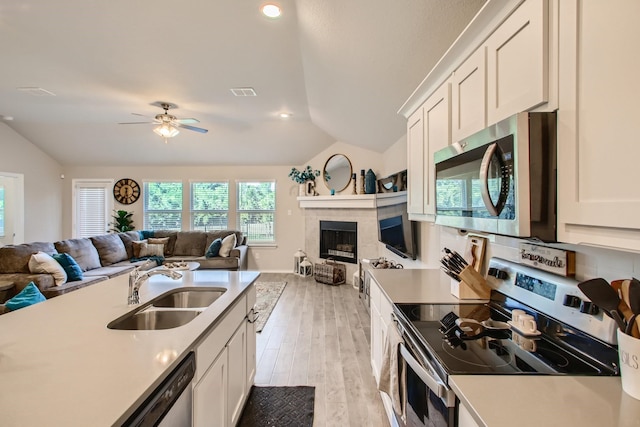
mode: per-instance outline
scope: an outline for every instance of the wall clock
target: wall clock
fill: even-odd
[[[125,178],[117,181],[114,186],[113,191],[114,197],[119,203],[124,204],[131,204],[137,201],[140,195],[140,188],[137,182],[131,179]]]

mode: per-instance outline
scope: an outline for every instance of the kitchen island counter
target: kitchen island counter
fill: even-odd
[[[0,316],[0,376],[2,383],[0,390],[0,424],[7,426],[101,426],[120,425],[217,323],[259,276],[259,272],[203,270],[199,271],[182,271],[183,277],[176,281],[163,276],[152,276],[140,289],[141,304],[175,287],[208,286],[222,287],[228,289],[220,298],[189,323],[173,329],[159,330],[111,330],[106,327],[109,322],[136,308],[127,306],[128,276],[124,275]]]

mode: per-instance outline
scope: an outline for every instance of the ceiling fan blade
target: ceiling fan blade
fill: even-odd
[[[182,118],[174,120],[178,123],[183,124],[192,124],[201,122],[197,119],[193,118]]]
[[[121,122],[117,124],[120,124],[153,124],[157,124],[157,122],[155,121],[149,121],[145,122]]]
[[[206,129],[200,128],[193,126],[182,124],[178,122],[174,121],[171,123],[177,127],[182,128],[189,130],[195,131],[201,133],[206,133],[209,131]]]
[[[153,117],[138,113],[130,113],[133,115],[149,118],[151,118],[152,120]]]

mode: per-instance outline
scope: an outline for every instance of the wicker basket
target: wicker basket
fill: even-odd
[[[333,285],[338,285],[346,283],[346,266],[330,259],[328,259],[321,264],[319,263],[315,263],[314,268],[314,277],[315,281],[326,284]]]

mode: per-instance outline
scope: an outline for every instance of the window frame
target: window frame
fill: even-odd
[[[179,228],[156,228],[161,229],[180,231],[184,228],[185,205],[184,202],[185,193],[183,180],[168,179],[160,180],[155,180],[149,179],[147,180],[143,180],[142,209],[143,207],[143,230],[156,230],[148,222],[148,214],[150,213],[179,214]],[[180,205],[180,209],[174,209],[152,210],[148,209],[149,191],[149,184],[155,184],[157,183],[166,183],[179,184],[181,189]]]
[[[222,213],[226,214],[226,225],[225,229],[229,229],[229,223],[231,215],[230,190],[230,184],[229,180],[189,180],[189,229],[193,231],[198,229],[194,225],[194,214],[203,213]],[[204,183],[227,184],[227,208],[224,210],[219,209],[201,210],[194,209],[194,194],[193,188],[194,184]],[[207,230],[205,225],[205,231],[215,231],[219,229],[213,227],[211,230]]]
[[[236,212],[236,226],[238,230],[241,230],[246,237],[247,245],[252,246],[275,246],[277,242],[277,179],[242,179],[235,182]],[[248,183],[269,183],[273,185],[273,192],[274,206],[272,210],[241,209],[240,203],[241,203],[240,193],[241,185]],[[241,216],[245,213],[270,213],[273,215],[272,228],[272,240],[251,240],[249,234],[242,229]]]

